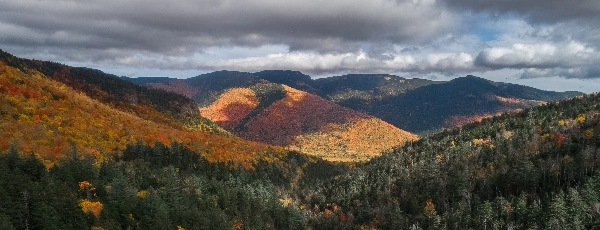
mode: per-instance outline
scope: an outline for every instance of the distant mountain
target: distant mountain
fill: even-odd
[[[433,84],[421,87],[393,97],[385,98],[381,100],[364,100],[360,102],[362,108],[355,108],[380,118],[398,127],[402,127],[407,130],[418,133],[444,128],[456,127],[483,118],[506,112],[511,112],[538,105],[551,101],[578,96],[583,94],[578,92],[567,92],[561,93],[541,90],[530,87],[505,83],[499,83],[472,76],[455,79],[443,84]],[[348,107],[352,108],[351,103]]]
[[[352,105],[351,101],[360,100],[381,100],[384,98],[395,96],[420,87],[433,84],[440,84],[445,83],[440,81],[434,81],[423,79],[408,79],[393,75],[383,74],[348,74],[350,75],[336,76],[332,77],[315,79],[313,84],[320,89],[320,94],[332,101],[338,103]]]
[[[185,88],[195,87],[198,92],[192,96],[200,106],[204,106],[215,100],[217,95],[232,87],[246,87],[261,82],[269,82],[282,84],[320,96],[342,106],[366,113],[379,118],[397,127],[416,133],[430,133],[440,129],[460,126],[487,117],[506,112],[511,112],[552,101],[583,95],[579,92],[552,92],[514,84],[493,82],[473,76],[458,78],[448,82],[419,79],[408,79],[392,75],[382,74],[355,74],[315,79],[296,71],[270,70],[254,73],[250,73],[227,71],[220,71],[184,80],[189,86],[182,85],[175,89],[170,90],[177,92],[189,92]],[[145,85],[169,90],[169,86],[175,84],[175,80],[166,83],[162,78]],[[131,79],[140,82],[151,82],[152,79]]]
[[[383,151],[410,141],[416,140],[416,136],[395,127],[375,117],[340,106],[317,95],[300,90],[304,89],[310,92],[322,93],[316,82],[308,76],[296,71],[263,71],[255,73],[249,73],[230,71],[219,71],[183,80],[166,81],[161,78],[156,81],[146,78],[133,80],[151,87],[177,92],[187,92],[191,88],[197,93],[188,95],[198,103],[202,116],[208,118],[227,130],[243,138],[281,146],[331,160],[348,161],[364,160],[379,154]]]

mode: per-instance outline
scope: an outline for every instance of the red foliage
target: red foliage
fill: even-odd
[[[346,161],[363,160],[376,155],[385,150],[402,144],[407,141],[416,140],[416,136],[395,127],[371,116],[343,107],[317,96],[285,86],[283,86],[286,94],[284,98],[275,102],[253,117],[247,117],[258,105],[258,99],[250,89],[244,88],[234,88],[226,91],[211,105],[200,109],[202,115],[210,119],[229,131],[233,132],[246,139],[282,146],[295,150],[322,157],[329,160]],[[238,130],[242,120],[247,120],[242,131]]]
[[[0,108],[7,113],[0,122],[0,150],[6,151],[9,141],[14,141],[17,146],[26,152],[33,151],[49,165],[72,150],[75,145],[81,154],[92,153],[117,154],[125,148],[127,144],[132,144],[140,140],[147,144],[152,145],[157,141],[169,146],[172,142],[178,142],[200,153],[210,161],[228,162],[234,165],[239,165],[251,169],[254,162],[267,154],[277,157],[283,153],[282,149],[259,143],[246,141],[241,139],[186,129],[180,126],[157,122],[152,119],[144,119],[131,113],[123,112],[75,91],[63,84],[39,75],[27,75],[14,68],[9,67],[0,63],[0,82],[3,90],[12,89],[16,92],[36,92],[29,94],[36,96],[24,97],[19,94],[8,94],[0,95]],[[147,106],[139,105],[134,111],[150,116],[162,116],[159,112]]]
[[[556,143],[559,147],[562,146],[563,143],[565,138],[565,135],[561,133],[555,133],[552,137],[553,142]]]

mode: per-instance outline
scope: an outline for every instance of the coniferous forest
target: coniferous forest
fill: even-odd
[[[200,155],[177,143],[166,146],[158,142],[151,146],[141,142],[128,145],[123,153],[102,161],[79,153],[74,148],[49,169],[35,156],[35,152],[22,152],[14,145],[0,157],[0,228],[5,229],[370,229],[600,229],[600,95],[594,94],[527,109],[521,112],[491,118],[456,129],[448,130],[392,150],[365,163],[332,163],[307,157],[301,153],[290,152],[280,161],[273,163],[267,159],[254,162],[251,169],[220,162],[209,162]]]

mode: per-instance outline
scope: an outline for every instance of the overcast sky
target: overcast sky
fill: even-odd
[[[71,65],[96,68],[112,74],[130,76],[167,76],[183,78],[217,70],[258,71],[268,69],[286,69],[297,70],[315,77],[324,77],[349,73],[388,73],[406,77],[445,80],[470,74],[493,80],[528,85],[548,90],[594,92],[600,91],[600,0],[330,0],[173,0],[1,0],[0,5],[0,48],[18,56],[59,62]]]

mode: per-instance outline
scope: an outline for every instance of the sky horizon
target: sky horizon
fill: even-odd
[[[325,2],[312,0],[267,1],[263,0],[234,1],[230,0],[184,0],[173,2],[154,0],[109,0],[103,1],[81,0],[20,0],[0,2],[0,48],[17,56],[58,62],[74,66],[85,66],[120,76],[161,76],[186,78],[209,72],[224,70],[252,72],[264,70],[295,70],[316,78],[358,73],[391,74],[407,78],[421,78],[444,81],[468,75],[473,75],[494,81],[514,83],[551,91],[579,91],[587,93],[600,92],[600,0],[557,0],[549,2],[544,0],[375,0],[366,2],[357,0],[333,0]]]

